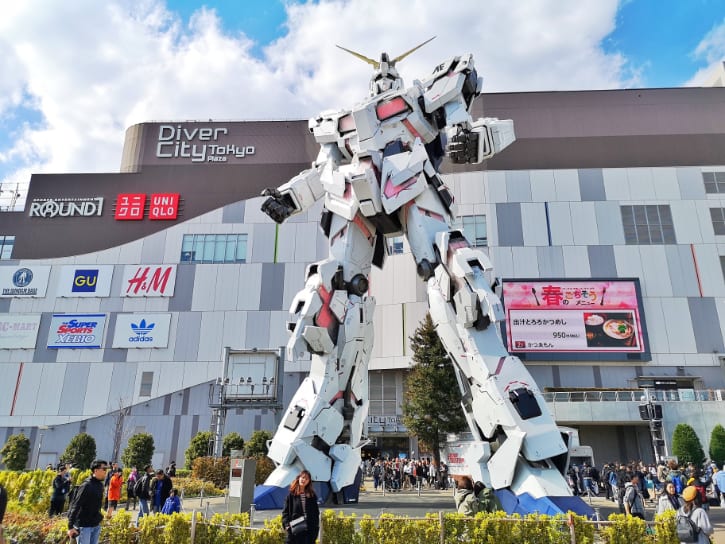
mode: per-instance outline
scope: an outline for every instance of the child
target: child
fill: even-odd
[[[162,508],[161,513],[166,514],[179,513],[181,508],[181,502],[178,496],[178,490],[174,487],[170,492],[169,496],[166,500]]]

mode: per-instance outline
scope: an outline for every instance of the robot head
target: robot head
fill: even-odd
[[[381,61],[376,61],[356,52],[337,45],[337,47],[370,64],[374,67],[375,71],[370,81],[370,96],[375,96],[391,90],[396,90],[404,88],[403,81],[395,67],[396,63],[435,38],[435,36],[391,60],[387,53],[381,53]]]
[[[403,81],[395,68],[395,61],[391,62],[387,53],[382,53],[380,61],[370,81],[370,96],[375,96],[391,90],[396,90],[404,88]]]

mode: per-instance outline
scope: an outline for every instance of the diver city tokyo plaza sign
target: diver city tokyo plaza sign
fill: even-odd
[[[168,348],[171,313],[161,313],[159,314],[117,314],[112,348]]]
[[[107,314],[53,314],[48,335],[47,348],[52,349],[60,349],[64,348],[75,349],[98,349],[102,347],[103,336]]]
[[[2,266],[0,269],[0,298],[21,297],[45,297],[51,266]]]
[[[191,125],[186,126],[178,125],[165,125],[159,125],[156,146],[156,157],[162,159],[181,158],[193,163],[218,162],[227,162],[230,157],[240,159],[256,153],[255,146],[227,143],[229,131],[226,127],[199,127]]]

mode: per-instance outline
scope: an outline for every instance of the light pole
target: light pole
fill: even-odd
[[[664,449],[664,457],[668,456],[666,441],[664,437],[662,404],[654,404],[655,397],[645,390],[645,394],[641,400],[645,403],[639,405],[640,416],[642,420],[648,421],[651,439],[655,457],[655,462],[659,462],[663,457],[662,452]]]
[[[35,469],[37,470],[39,467],[39,458],[42,446],[44,435],[43,431],[49,430],[51,428],[45,425],[41,425],[37,427],[39,431],[38,443],[35,461]]]

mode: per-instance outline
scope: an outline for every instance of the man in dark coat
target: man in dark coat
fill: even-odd
[[[91,465],[91,476],[84,481],[78,489],[71,503],[68,513],[68,536],[76,539],[84,544],[98,544],[100,533],[100,525],[103,518],[101,511],[104,493],[104,483],[109,464],[102,460],[95,460]]]
[[[150,490],[152,509],[153,513],[160,513],[166,500],[169,496],[172,488],[173,487],[171,478],[166,475],[162,469],[156,470],[156,476],[151,483]]]
[[[67,476],[67,469],[65,464],[60,464],[57,469],[57,474],[52,483],[53,491],[51,496],[49,512],[49,517],[62,514],[65,504],[66,498],[70,490],[71,484]]]

